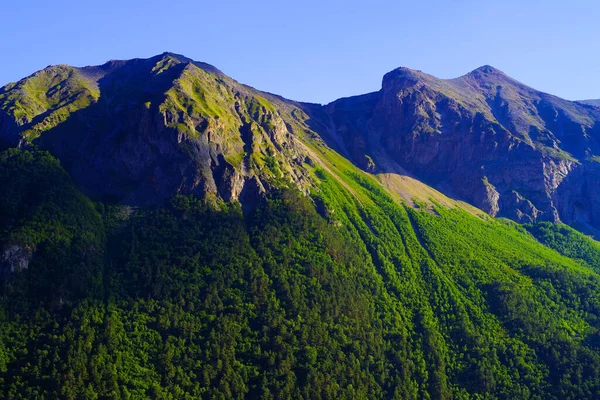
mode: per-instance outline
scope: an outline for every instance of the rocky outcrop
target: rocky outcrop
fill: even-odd
[[[31,258],[31,251],[25,246],[15,244],[10,245],[6,245],[2,252],[0,260],[0,275],[12,273],[21,271],[25,269],[28,269]]]
[[[579,164],[571,171],[561,183],[553,195],[553,199],[556,204],[562,221],[575,227],[585,232],[590,233],[597,237],[600,237],[600,163],[591,161]]]

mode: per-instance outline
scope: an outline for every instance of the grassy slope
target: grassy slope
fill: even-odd
[[[30,140],[36,138],[43,132],[48,130],[65,121],[73,112],[86,107],[98,100],[100,94],[97,85],[81,76],[75,68],[64,65],[59,65],[46,68],[23,80],[6,86],[0,92],[0,102],[4,111],[14,118],[18,124],[26,127],[22,135]]]
[[[546,341],[546,334],[564,348],[576,347],[588,338],[594,338],[598,331],[597,306],[598,297],[591,288],[599,284],[598,276],[591,270],[542,246],[514,224],[507,225],[493,220],[483,221],[458,209],[450,210],[442,206],[435,207],[435,214],[397,206],[371,179],[360,177],[352,183],[362,203],[348,204],[350,197],[339,195],[337,190],[329,191],[325,196],[336,211],[333,218],[341,220],[343,226],[357,231],[363,241],[372,246],[370,253],[378,255],[374,260],[390,293],[396,293],[404,305],[414,308],[409,314],[420,313],[433,316],[431,323],[441,342],[446,341],[446,346],[440,346],[439,358],[429,364],[435,372],[436,365],[443,370],[448,363],[469,364],[473,358],[496,354],[490,361],[495,365],[479,373],[496,375],[496,385],[509,387],[517,374],[527,372],[531,381],[511,395],[527,397],[531,388],[547,385],[547,390],[568,371],[544,371],[552,349]],[[519,366],[507,358],[509,352],[517,352],[531,361]],[[442,380],[435,385],[442,385],[440,390],[454,391],[456,396],[462,390]],[[590,396],[582,379],[573,383],[582,397]],[[482,377],[468,377],[463,382],[475,382]],[[456,337],[464,337],[464,342],[456,344]],[[588,350],[583,349],[581,357],[587,357]],[[507,354],[497,354],[499,348]]]

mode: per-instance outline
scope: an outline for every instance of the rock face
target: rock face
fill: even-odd
[[[337,100],[323,108],[334,133],[328,135],[330,143],[350,158],[359,166],[366,170],[365,156],[370,159],[379,172],[388,172],[385,166],[396,165],[449,195],[458,197],[494,215],[507,217],[522,222],[537,220],[585,224],[590,230],[599,227],[598,204],[594,197],[599,188],[596,177],[600,132],[600,108],[564,100],[529,88],[490,66],[485,66],[457,79],[442,80],[418,71],[400,68],[385,75],[380,92]]]
[[[3,250],[0,259],[0,276],[4,274],[13,273],[16,271],[20,271],[29,267],[29,263],[31,259],[31,252],[22,246],[20,245],[14,244],[12,245],[7,245]]]

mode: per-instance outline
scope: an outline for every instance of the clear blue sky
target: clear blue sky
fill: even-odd
[[[378,90],[383,74],[399,66],[417,69],[442,78],[456,77],[484,64],[491,64],[530,86],[570,99],[600,98],[600,3],[596,0],[496,0],[332,1],[324,0],[286,1],[188,0],[180,1],[128,0],[80,1],[54,0],[2,0],[0,29],[2,62],[0,70],[0,85],[22,78],[50,64],[64,63],[79,66],[100,64],[108,60],[147,57],[167,51],[178,52],[196,60],[211,63],[240,82],[296,100],[326,103],[337,98]]]

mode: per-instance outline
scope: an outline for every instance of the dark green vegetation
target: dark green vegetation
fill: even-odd
[[[542,245],[517,224],[478,218],[464,211],[437,206],[416,210],[397,203],[370,177],[338,167],[345,186],[327,170],[314,167],[318,187],[311,199],[290,189],[273,190],[251,210],[243,212],[236,202],[207,202],[191,196],[176,196],[161,208],[132,211],[122,206],[95,204],[79,193],[58,162],[46,153],[11,150],[0,155],[0,231],[2,243],[21,247],[28,266],[10,273],[2,263],[0,330],[0,398],[348,398],[466,398],[572,399],[597,398],[600,394],[600,277],[587,263],[595,267],[596,243],[571,231],[544,225],[530,228],[536,237],[565,255]]]
[[[100,297],[102,285],[103,253],[105,245],[105,233],[101,218],[93,203],[77,190],[57,160],[45,152],[26,152],[12,149],[0,154],[0,237],[5,250],[14,253],[14,258],[27,262],[27,266],[17,262],[4,263],[0,267],[0,277],[3,281],[2,296],[10,298],[12,304],[20,310],[27,310],[26,303],[43,304],[52,308],[59,308],[62,304],[71,305],[81,299],[89,296]],[[28,267],[30,274],[11,273],[10,263],[17,271]]]

